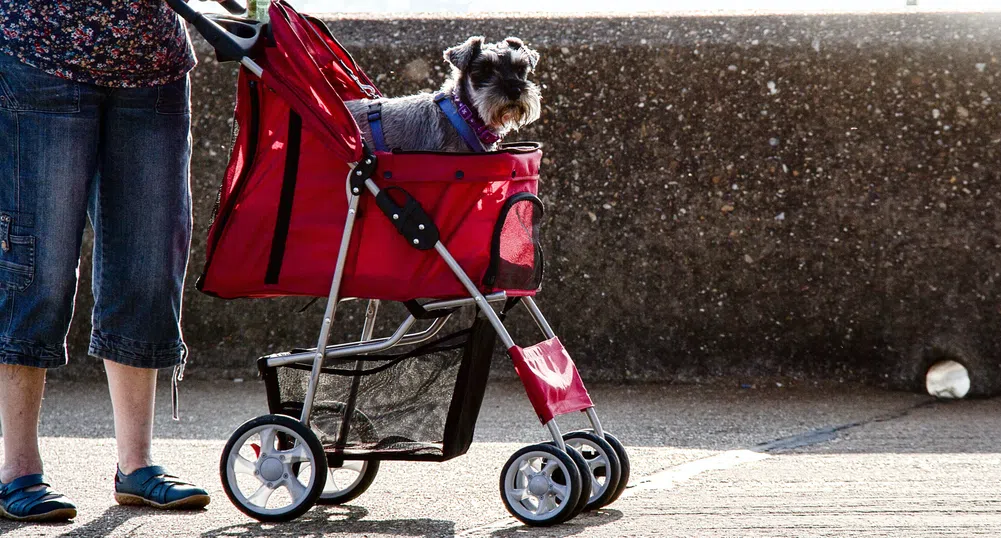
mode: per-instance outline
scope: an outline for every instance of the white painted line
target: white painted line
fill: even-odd
[[[644,478],[630,485],[620,498],[624,498],[639,491],[659,489],[670,489],[705,472],[728,469],[744,464],[763,460],[772,457],[768,454],[744,449],[737,449],[671,467]]]

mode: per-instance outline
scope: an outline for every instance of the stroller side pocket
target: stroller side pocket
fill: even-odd
[[[487,289],[496,291],[503,290],[507,291],[512,295],[532,295],[541,288],[544,269],[544,259],[541,244],[540,228],[544,210],[543,204],[537,196],[529,192],[520,192],[507,199],[501,210],[493,233],[490,264],[484,277],[484,285]]]

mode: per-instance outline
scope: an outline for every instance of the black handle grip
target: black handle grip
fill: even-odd
[[[202,35],[215,50],[220,61],[239,61],[245,57],[250,57],[257,48],[261,33],[262,23],[249,19],[241,19],[219,15],[208,17],[189,6],[186,0],[166,0],[167,4],[183,18],[194,26],[197,31]],[[225,0],[222,4],[229,9],[228,4],[240,5],[233,0]]]
[[[240,15],[244,14],[248,9],[235,0],[215,0],[230,13],[234,15]]]

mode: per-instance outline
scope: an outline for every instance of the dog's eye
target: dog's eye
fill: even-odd
[[[495,74],[494,66],[488,61],[483,61],[475,66],[471,73],[471,77],[474,81],[483,82],[488,80]]]

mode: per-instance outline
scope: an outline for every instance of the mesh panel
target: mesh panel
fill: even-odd
[[[533,197],[516,201],[510,207],[499,226],[499,234],[495,236],[494,252],[496,268],[492,285],[495,289],[532,291],[538,289],[541,285],[543,273],[543,263],[540,230],[541,212],[537,200]]]
[[[343,449],[344,454],[389,457],[396,459],[445,459],[464,452],[468,447],[487,376],[479,374],[488,370],[494,340],[491,336],[488,346],[478,345],[479,351],[473,354],[470,346],[472,329],[466,329],[437,339],[431,343],[395,354],[326,361],[322,372],[311,415],[311,425],[328,452],[338,452],[336,445],[354,382],[358,382],[355,409],[350,421],[347,442]],[[297,415],[301,409],[310,373],[308,366],[295,364],[270,370],[264,381],[278,385],[269,389],[271,411]]]

